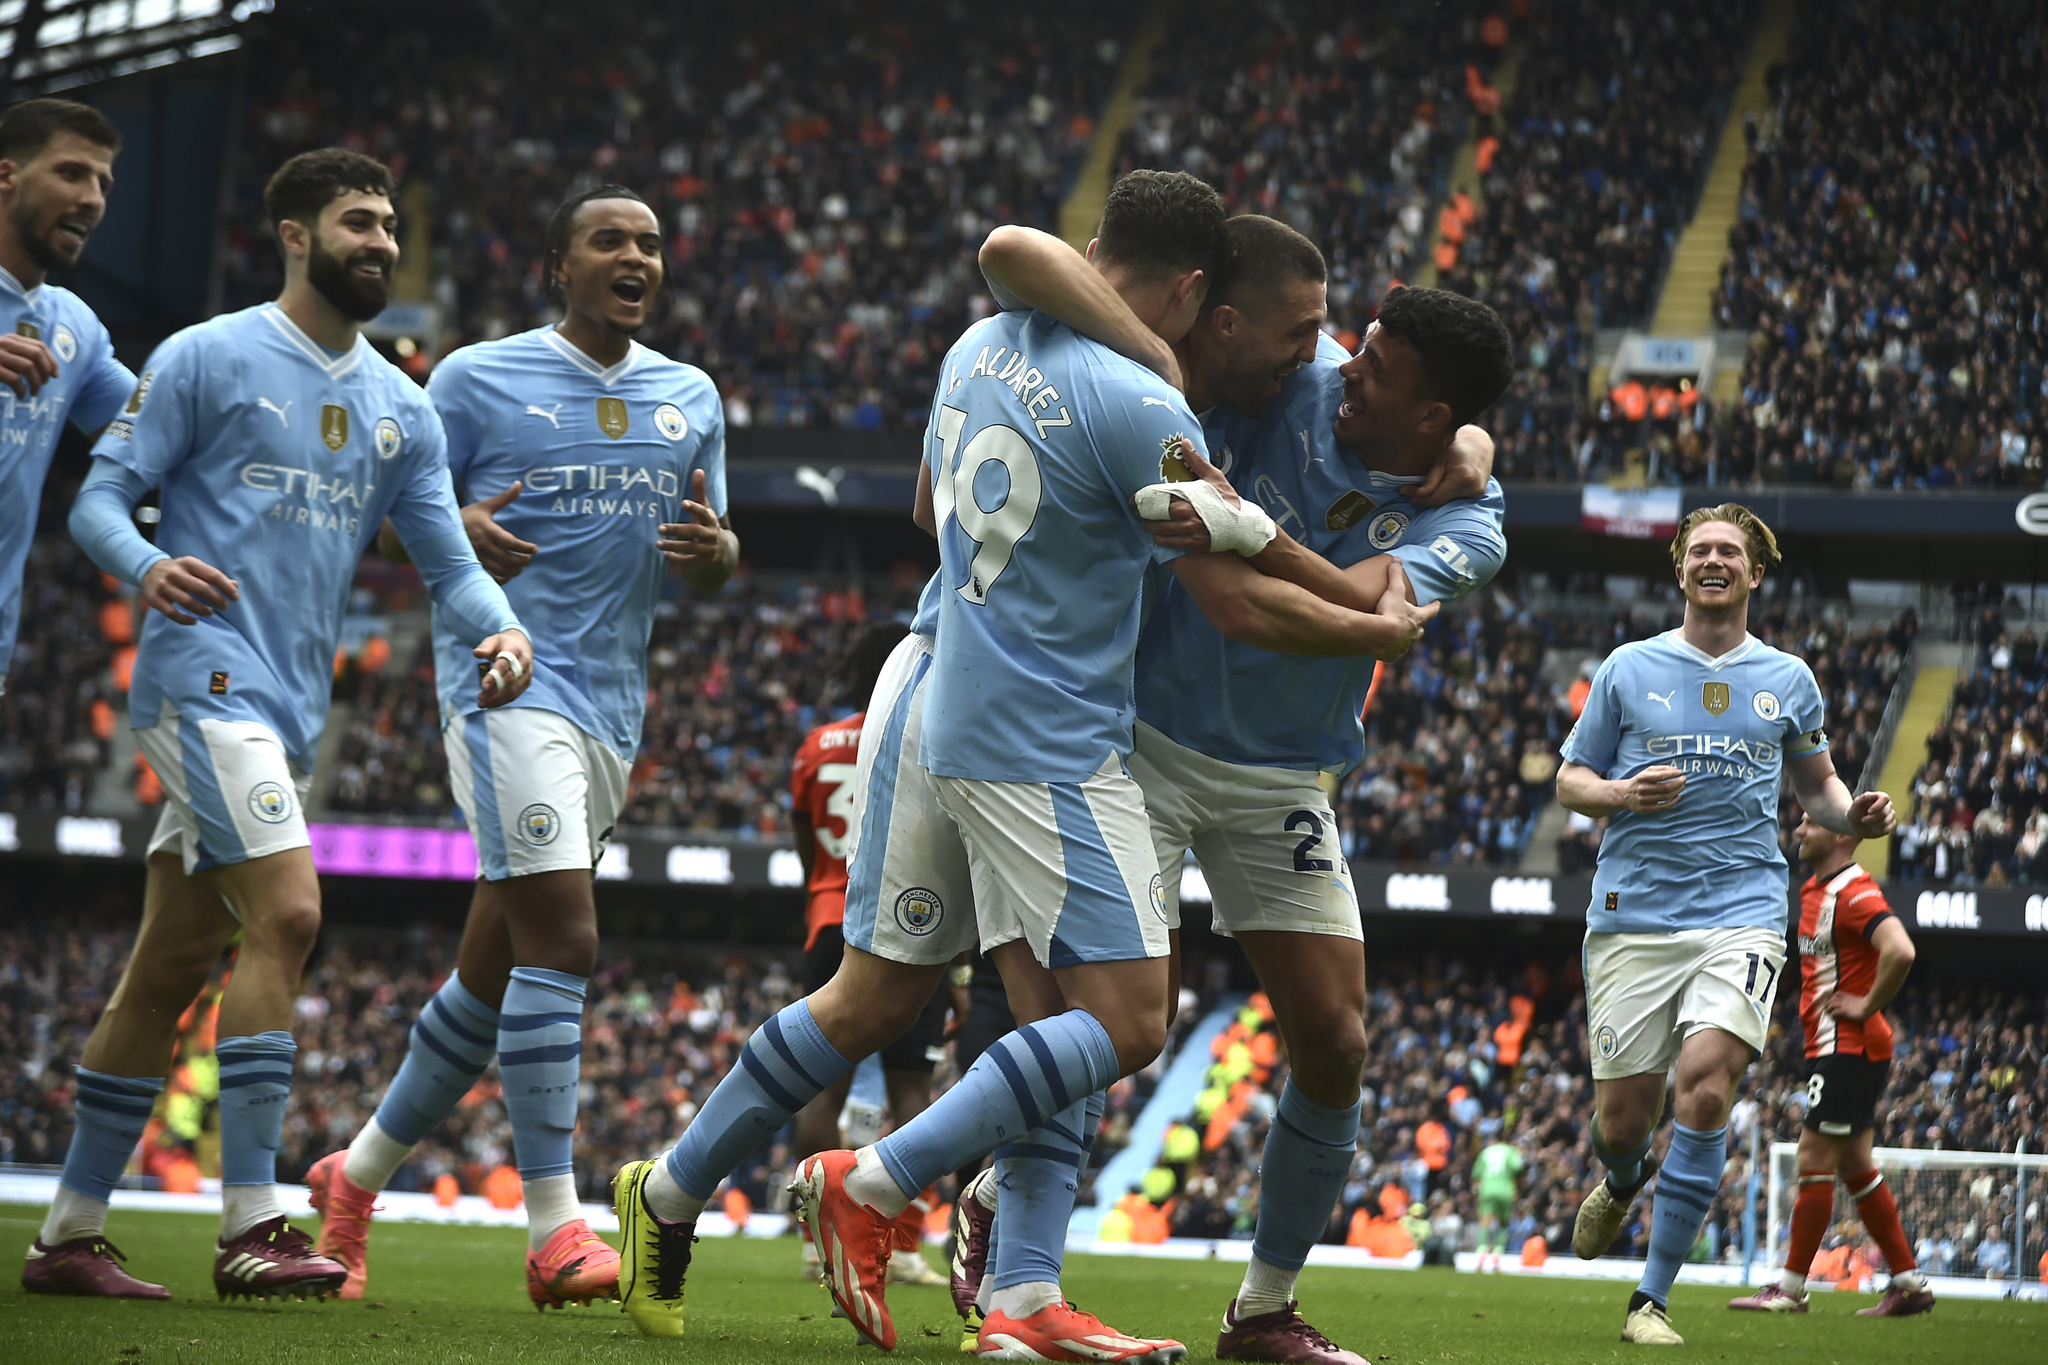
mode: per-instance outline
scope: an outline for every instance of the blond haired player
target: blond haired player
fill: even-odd
[[[1647,1155],[1673,1075],[1675,1123],[1653,1206],[1646,1268],[1629,1308],[1622,1339],[1645,1344],[1682,1344],[1666,1313],[1670,1288],[1718,1194],[1725,1155],[1727,1118],[1737,1084],[1761,1047],[1784,963],[1789,889],[1776,818],[1781,777],[1788,776],[1811,821],[1838,833],[1879,838],[1896,824],[1889,798],[1879,791],[1854,798],[1833,771],[1824,731],[1825,704],[1809,666],[1748,634],[1748,599],[1780,556],[1771,530],[1746,507],[1730,502],[1687,514],[1670,548],[1687,606],[1681,628],[1618,648],[1599,668],[1582,716],[1563,747],[1558,796],[1567,809],[1609,821],[1594,880],[1584,957],[1596,1105],[1592,1142],[1607,1172],[1577,1214],[1573,1247],[1581,1258],[1596,1258],[1616,1240],[1634,1198],[1657,1168]]]

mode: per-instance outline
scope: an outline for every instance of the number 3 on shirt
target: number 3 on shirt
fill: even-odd
[[[956,448],[968,414],[962,410],[942,405],[936,429],[941,448],[938,472],[933,481],[933,508],[941,536],[949,514],[955,517],[962,532],[979,545],[958,594],[970,604],[985,605],[989,591],[1008,565],[1017,542],[1030,530],[1043,497],[1042,481],[1035,454],[1021,432],[1004,425],[985,426],[967,444],[955,467]],[[1006,492],[995,508],[985,510],[975,496],[974,485],[982,468],[991,463],[1000,464],[1008,475]]]

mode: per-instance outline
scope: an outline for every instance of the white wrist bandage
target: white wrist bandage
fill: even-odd
[[[1140,516],[1147,520],[1165,520],[1169,517],[1170,500],[1177,496],[1189,502],[1208,529],[1213,551],[1234,551],[1244,556],[1256,555],[1267,547],[1277,534],[1275,523],[1262,507],[1251,501],[1232,506],[1213,485],[1200,481],[1151,484],[1136,492],[1135,501]]]

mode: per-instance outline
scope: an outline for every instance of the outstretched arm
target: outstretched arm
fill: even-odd
[[[1007,224],[992,231],[979,252],[979,263],[986,279],[1005,306],[1014,303],[1048,315],[1160,375],[1177,388],[1182,386],[1181,371],[1170,346],[1141,321],[1089,261],[1055,236],[1029,227]]]

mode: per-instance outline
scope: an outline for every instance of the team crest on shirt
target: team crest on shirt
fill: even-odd
[[[387,460],[394,458],[400,451],[402,444],[402,431],[395,419],[387,416],[379,419],[373,429],[374,444],[380,458]]]
[[[561,826],[560,818],[553,808],[543,803],[533,803],[522,810],[519,817],[519,832],[528,843],[538,846],[544,846],[552,842],[558,836]]]
[[[1781,707],[1779,700],[1774,694],[1768,691],[1759,691],[1753,698],[1752,704],[1755,715],[1767,722],[1772,722],[1779,718]]]
[[[252,788],[249,794],[248,803],[252,814],[261,821],[272,824],[281,823],[289,817],[292,811],[292,794],[282,785],[273,781],[265,781]]]
[[[624,401],[616,397],[601,397],[596,400],[595,411],[598,427],[611,439],[618,440],[626,434],[629,424],[628,410]]]
[[[42,335],[40,327],[34,321],[23,319],[16,323],[16,333],[32,340],[40,340]]]
[[[920,887],[912,887],[901,893],[895,902],[894,911],[895,919],[904,933],[917,937],[923,937],[935,931],[942,923],[944,912],[942,900],[934,891]]]
[[[1326,528],[1332,532],[1344,532],[1356,525],[1373,511],[1376,505],[1373,500],[1358,490],[1354,489],[1348,491],[1328,508],[1326,515]]]
[[[78,348],[76,338],[67,325],[60,323],[55,328],[52,343],[52,348],[60,361],[68,363],[76,358]]]
[[[346,408],[337,404],[323,404],[321,412],[320,431],[323,442],[330,451],[338,452],[348,443],[350,426],[349,415]]]
[[[1712,715],[1719,716],[1727,712],[1731,704],[1731,691],[1728,683],[1719,681],[1709,681],[1702,684],[1701,704]]]
[[[1389,511],[1378,516],[1368,526],[1368,541],[1375,549],[1384,550],[1391,548],[1400,541],[1410,521],[1409,514],[1399,511]]]
[[[673,442],[681,441],[688,434],[688,425],[684,414],[678,406],[672,403],[662,403],[654,410],[654,421],[658,431],[667,439]]]
[[[1597,1030],[1595,1040],[1597,1050],[1602,1060],[1612,1060],[1618,1052],[1618,1036],[1612,1026],[1604,1024]]]

